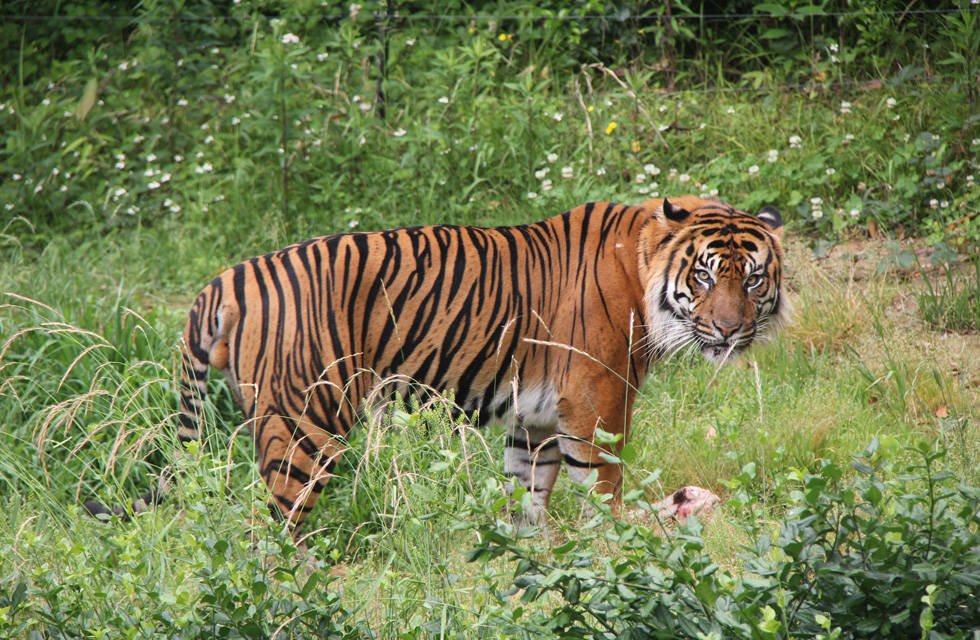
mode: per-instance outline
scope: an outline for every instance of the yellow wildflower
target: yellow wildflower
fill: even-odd
[[[609,123],[605,129],[605,132],[607,135],[612,133],[616,128],[618,126],[616,122],[614,121]]]

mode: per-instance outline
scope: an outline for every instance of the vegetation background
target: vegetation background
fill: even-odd
[[[980,374],[980,226],[979,6],[974,2],[679,2],[535,1],[362,2],[9,0],[0,9],[0,506],[0,636],[13,638],[612,637],[768,638],[863,637],[976,638],[980,627],[978,501]],[[313,235],[423,223],[506,224],[542,219],[589,200],[635,201],[681,193],[710,193],[750,211],[774,203],[785,213],[790,241],[787,272],[798,310],[785,335],[722,372],[685,357],[658,364],[638,403],[631,446],[624,451],[628,514],[616,521],[567,481],[557,490],[547,534],[517,530],[501,515],[501,431],[455,424],[436,407],[394,406],[385,427],[365,425],[309,522],[303,551],[267,520],[249,441],[222,381],[213,380],[204,439],[188,458],[172,459],[176,340],[192,297],[219,271],[243,259]],[[183,470],[175,501],[129,523],[95,523],[78,506],[92,496],[118,504],[144,491],[163,465],[173,462]],[[649,504],[685,483],[711,487],[724,503],[704,524],[661,525]]]

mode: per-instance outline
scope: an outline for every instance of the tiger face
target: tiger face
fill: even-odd
[[[649,347],[652,355],[668,356],[685,349],[697,350],[708,360],[720,363],[736,357],[756,339],[764,338],[782,323],[788,307],[781,292],[782,236],[783,224],[776,208],[765,207],[755,217],[722,202],[689,196],[672,200],[648,201],[645,206],[655,209],[654,216],[645,229],[641,241],[641,272],[646,272],[647,282],[645,290]]]

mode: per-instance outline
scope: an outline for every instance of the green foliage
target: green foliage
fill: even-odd
[[[310,235],[428,221],[485,224],[533,220],[592,198],[631,200],[686,192],[716,193],[750,209],[776,202],[793,225],[828,236],[871,225],[892,232],[928,233],[938,242],[941,230],[958,220],[957,233],[969,244],[980,239],[980,219],[961,219],[980,204],[975,181],[980,124],[972,105],[976,12],[901,15],[902,4],[881,0],[878,12],[867,6],[838,20],[834,3],[708,3],[702,11],[731,18],[704,20],[680,3],[668,23],[664,4],[565,3],[394,3],[390,16],[385,3],[324,7],[314,3],[244,2],[230,5],[198,1],[141,3],[136,7],[15,3],[9,8],[32,19],[4,22],[5,44],[8,78],[0,92],[0,125],[6,133],[0,153],[0,205],[6,215],[28,218],[34,230],[17,232],[19,241],[42,247],[54,235],[141,229],[213,246],[222,256],[240,257]],[[807,90],[733,94],[727,90],[805,82]],[[920,46],[918,38],[936,25],[949,37]],[[831,83],[868,77],[887,81],[861,88]],[[82,20],[104,12],[122,19]],[[937,65],[948,77],[929,75]]]
[[[329,638],[338,640],[364,637],[364,629],[351,625],[337,593],[330,588],[332,579],[319,572],[308,573],[297,560],[297,547],[276,528],[262,536],[259,554],[253,542],[244,537],[237,541],[212,535],[184,536],[190,561],[175,566],[160,558],[136,529],[122,530],[93,543],[78,539],[70,531],[45,532],[35,527],[25,528],[14,547],[4,551],[19,556],[39,543],[57,550],[28,575],[10,574],[0,580],[0,630],[6,638],[23,637],[79,638],[125,637],[140,638]],[[170,573],[171,580],[161,582],[162,572]]]
[[[679,483],[699,482],[729,499],[709,530],[693,522],[676,532],[583,512],[574,488],[558,487],[550,511],[558,542],[502,522],[477,528],[509,507],[498,476],[501,431],[474,432],[434,403],[393,405],[357,432],[309,521],[304,551],[265,520],[265,493],[240,416],[221,380],[211,379],[201,445],[175,459],[173,347],[194,292],[226,265],[315,234],[432,222],[493,225],[541,219],[588,200],[636,201],[680,193],[715,194],[749,210],[776,203],[795,235],[827,244],[863,231],[925,235],[938,256],[972,252],[980,238],[975,9],[921,15],[895,0],[856,7],[801,1],[669,4],[606,2],[400,2],[328,3],[267,0],[115,3],[6,2],[0,30],[0,293],[0,465],[0,637],[400,637],[673,637],[950,636],[976,626],[976,491],[937,471],[942,461],[924,449],[905,455],[917,460],[845,472],[847,452],[876,435],[893,454],[914,435],[937,431],[975,484],[977,451],[974,376],[968,354],[955,375],[926,355],[910,354],[876,293],[880,277],[847,291],[803,280],[798,262],[786,273],[801,297],[795,329],[752,355],[759,368],[715,368],[679,358],[660,364],[638,399],[630,445],[623,451],[629,507],[640,509]],[[927,273],[920,315],[938,328],[976,328],[975,266]],[[94,523],[73,506],[90,497],[121,504],[146,490],[167,463],[182,471],[173,502],[126,523]],[[885,266],[913,269],[917,254],[895,243]],[[938,419],[924,372],[949,415]],[[477,532],[476,565],[463,562]]]
[[[815,474],[796,474],[792,508],[780,524],[776,536],[764,533],[742,554],[744,573],[723,569],[705,551],[701,523],[692,518],[674,533],[659,526],[633,524],[611,517],[606,507],[597,504],[598,513],[584,528],[562,532],[567,541],[552,548],[550,556],[541,554],[533,533],[499,521],[478,526],[480,542],[470,553],[469,560],[486,562],[503,555],[516,563],[511,589],[493,585],[503,637],[527,632],[539,637],[584,638],[864,638],[892,637],[969,638],[980,626],[980,529],[980,489],[958,482],[954,475],[940,469],[944,454],[921,444],[913,452],[920,459],[889,481],[879,475],[881,463],[871,467],[876,442],[854,463],[859,476],[846,482],[841,468],[826,461]],[[633,493],[636,506],[656,522],[651,506]],[[600,551],[610,543],[620,551],[613,558]],[[534,604],[550,598],[557,604],[544,610]],[[511,605],[519,593],[521,605]]]

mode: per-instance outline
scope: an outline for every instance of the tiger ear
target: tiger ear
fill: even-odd
[[[690,212],[680,207],[671,204],[668,199],[665,198],[661,207],[664,217],[669,221],[677,223],[683,222],[690,214]]]
[[[768,204],[758,212],[757,217],[770,228],[773,233],[778,237],[782,237],[783,227],[783,223],[781,215],[778,209]]]

